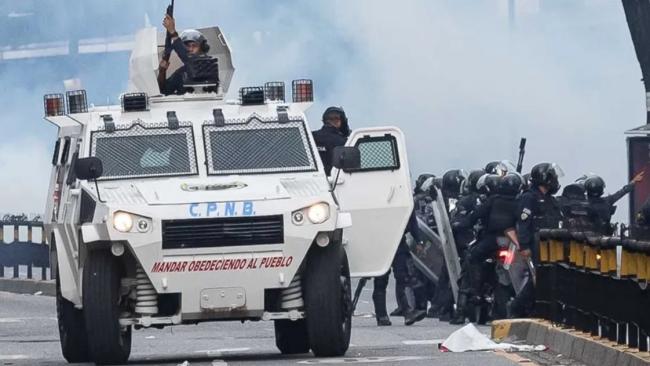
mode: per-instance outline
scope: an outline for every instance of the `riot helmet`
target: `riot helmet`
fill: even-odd
[[[587,178],[584,182],[584,186],[588,197],[593,198],[601,197],[603,195],[605,187],[605,181],[599,176],[594,175]]]
[[[443,175],[442,180],[442,190],[447,198],[458,198],[461,192],[461,185],[467,177],[467,173],[461,169],[456,169],[448,171]]]
[[[324,112],[322,116],[322,122],[327,125],[327,120],[330,114],[338,114],[341,120],[341,126],[338,130],[347,138],[350,134],[350,130],[349,126],[348,119],[345,112],[342,107],[330,106]]]
[[[435,185],[435,176],[431,174],[428,178],[425,179],[422,183],[420,187],[420,191],[425,194],[429,196],[431,199],[436,200],[437,198],[437,188]]]
[[[416,194],[422,192],[422,186],[425,181],[430,178],[435,178],[435,175],[427,173],[422,173],[424,174],[420,174],[416,180],[415,184],[414,191]]]
[[[515,167],[511,162],[506,160],[500,161],[493,161],[488,163],[484,169],[487,174],[495,174],[501,176],[505,176],[508,172],[512,172],[516,171]]]
[[[206,53],[209,51],[210,47],[207,42],[206,38],[200,31],[193,29],[187,29],[182,32],[179,37],[184,44],[188,42],[195,42],[199,45],[201,53]]]
[[[579,182],[574,182],[564,187],[562,193],[562,197],[569,199],[580,200],[585,200],[585,185]]]
[[[533,187],[545,186],[550,194],[554,194],[558,192],[561,187],[559,182],[559,178],[565,176],[562,170],[557,164],[551,163],[540,163],[531,168],[531,183]]]
[[[479,179],[476,184],[476,188],[479,193],[486,194],[493,194],[497,192],[499,183],[501,176],[494,174],[483,174]]]
[[[498,179],[497,184],[497,193],[504,195],[510,196],[514,196],[518,195],[521,191],[524,184],[524,179],[519,173],[511,172],[506,175]]]
[[[461,186],[461,190],[462,194],[468,194],[474,192],[478,192],[476,186],[479,179],[485,174],[485,170],[479,169],[481,170],[474,170],[469,173],[466,179],[462,182]]]

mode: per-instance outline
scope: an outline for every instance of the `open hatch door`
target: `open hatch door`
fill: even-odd
[[[397,127],[379,127],[354,130],[348,141],[346,146],[355,146],[360,150],[361,167],[353,171],[340,171],[339,184],[335,191],[342,212],[349,212],[352,217],[352,226],[344,230],[344,237],[351,275],[355,277],[372,277],[382,275],[390,268],[393,258],[413,209],[413,201],[404,134]],[[333,169],[332,176],[336,176],[337,170]]]

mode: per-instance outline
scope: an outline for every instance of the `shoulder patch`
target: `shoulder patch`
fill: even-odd
[[[522,209],[521,218],[522,221],[526,221],[530,216],[531,214],[531,210],[527,208]]]

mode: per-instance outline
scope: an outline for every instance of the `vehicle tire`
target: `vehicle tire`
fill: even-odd
[[[306,315],[306,326],[310,347],[316,357],[334,357],[344,355],[349,346],[351,330],[352,302],[350,276],[347,258],[344,250],[339,242],[334,241],[325,248],[312,246],[307,258],[305,278],[303,285]]]
[[[74,304],[63,297],[61,292],[60,277],[57,269],[56,274],[56,305],[58,325],[62,354],[68,363],[81,363],[90,361],[88,345],[83,312],[75,308]]]
[[[90,349],[90,354],[93,361],[98,364],[122,364],[127,361],[131,350],[131,327],[122,328],[119,323],[121,298],[120,292],[122,269],[115,257],[108,251],[99,250],[89,252],[84,265],[83,288],[83,303],[86,327]]]
[[[309,352],[310,346],[305,319],[300,319],[296,321],[286,320],[275,320],[275,339],[277,348],[281,351],[282,354],[300,354]]]

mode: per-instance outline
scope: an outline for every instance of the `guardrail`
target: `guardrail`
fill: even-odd
[[[634,227],[626,230],[630,236],[603,236],[588,230],[570,229],[550,229],[540,230],[539,251],[539,261],[536,291],[536,311],[539,316],[555,323],[560,324],[643,351],[648,351],[650,328],[650,290],[647,285],[650,280],[650,231]]]
[[[5,272],[5,267],[13,267],[13,278],[21,278],[21,266],[26,266],[27,271],[25,276],[29,279],[33,279],[33,269],[36,267],[41,269],[40,280],[48,280],[48,270],[50,266],[49,261],[49,246],[46,244],[42,221],[38,215],[29,217],[23,214],[19,215],[6,215],[0,215],[0,278],[8,276]],[[9,226],[14,229],[6,230]]]

